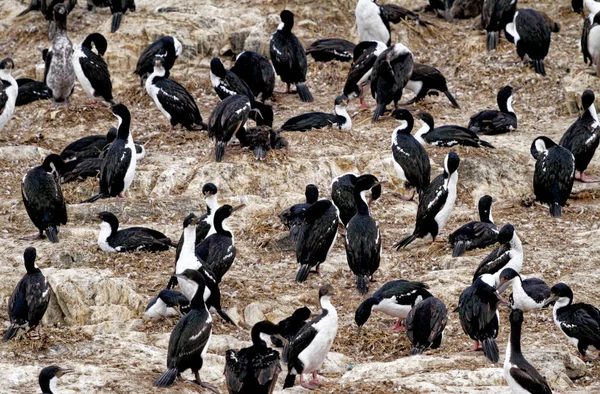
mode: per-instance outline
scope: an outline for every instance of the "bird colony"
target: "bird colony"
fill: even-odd
[[[291,2],[155,5],[148,2],[32,0],[29,5],[10,0],[0,32],[0,163],[2,170],[2,278],[0,282],[2,392],[194,392],[265,393],[282,392],[518,393],[599,392],[600,306],[598,255],[600,172],[595,153],[600,141],[596,94],[600,89],[600,4],[592,0],[537,2],[514,0],[333,1],[320,11]],[[241,7],[261,23],[251,26],[235,7]],[[190,36],[201,31],[205,41]]]

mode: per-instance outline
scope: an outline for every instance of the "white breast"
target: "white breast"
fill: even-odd
[[[587,49],[591,56],[595,65],[600,59],[600,26],[594,26],[590,31],[588,35]]]
[[[440,211],[435,217],[435,220],[438,226],[438,236],[447,222],[451,214],[454,207],[457,195],[458,172],[456,170],[450,177],[448,181],[448,195],[445,203],[443,207]]]
[[[372,309],[374,311],[379,311],[384,313],[390,316],[402,319],[406,318],[411,309],[411,305],[402,305],[397,303],[396,297],[383,299],[379,304],[373,306]]]
[[[161,89],[151,83],[154,77],[154,74],[151,74],[146,81],[145,87],[147,92],[153,100],[155,104],[163,115],[170,121],[172,116],[165,109],[158,98],[158,93]]]
[[[359,0],[355,12],[356,20],[359,36],[359,41],[363,41],[374,40],[386,43],[390,40],[390,35],[381,18],[379,13],[380,11],[378,6],[371,0]]]
[[[531,298],[527,295],[517,277],[513,282],[513,308],[520,309],[523,311],[528,311],[537,309],[541,309],[543,303],[538,304]]]
[[[318,371],[323,363],[332,345],[337,333],[338,323],[338,318],[337,313],[332,306],[330,313],[315,325],[315,328],[318,332],[312,342],[299,354],[298,358],[304,366],[303,373],[306,374]]]
[[[98,236],[98,244],[102,251],[107,252],[117,252],[117,250],[112,247],[108,244],[107,238],[110,236],[112,231],[110,226],[107,222],[102,222],[100,226],[100,232]]]
[[[15,79],[10,75],[4,77],[10,84],[10,86],[6,88],[5,92],[8,97],[8,99],[2,112],[0,115],[0,129],[1,131],[4,127],[12,117],[15,111],[15,104],[18,93],[18,86]],[[2,83],[0,80],[0,84]]]
[[[81,58],[86,58],[85,54],[82,50],[80,45],[75,48],[73,53],[72,60],[73,67],[77,78],[83,89],[88,95],[94,99],[95,91],[90,82],[83,71],[80,61]]]
[[[405,87],[405,88],[410,90],[416,94],[418,94],[421,90],[423,86],[423,82],[421,81],[417,81],[409,80]]]
[[[132,151],[131,160],[129,166],[125,175],[124,182],[124,188],[122,194],[126,192],[132,183],[134,178],[137,160],[137,157],[132,135],[130,131],[126,148],[128,148]]]

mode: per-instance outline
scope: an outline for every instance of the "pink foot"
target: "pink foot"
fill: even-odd
[[[313,379],[308,383],[313,383],[317,385],[321,384],[320,383],[318,379],[318,376],[316,371],[312,373],[312,375]]]
[[[405,328],[403,324],[402,323],[401,319],[398,319],[395,325],[392,330],[395,331],[405,331]]]
[[[320,265],[321,264],[317,265],[316,269],[317,275],[321,276],[319,275],[321,275],[320,266]]]
[[[587,176],[584,172],[579,173],[581,172],[576,171],[575,174],[575,179],[585,183],[591,183],[600,182],[600,179],[595,178],[591,178]]]
[[[482,348],[479,343],[478,341],[474,341],[474,343],[472,349],[469,351],[481,351],[482,349]]]
[[[125,198],[125,197],[124,193],[119,193],[117,197],[120,198]]]
[[[309,382],[304,382],[302,373],[301,375],[300,373],[300,383],[302,387],[312,390],[316,389],[318,386],[314,382],[313,383],[314,379]]]
[[[366,103],[364,99],[364,97],[361,97],[360,99],[361,109],[367,109],[369,108]]]

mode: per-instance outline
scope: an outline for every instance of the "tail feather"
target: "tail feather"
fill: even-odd
[[[357,288],[360,294],[363,295],[367,293],[368,291],[368,285],[369,281],[367,275],[357,275]]]
[[[483,350],[484,353],[487,358],[494,363],[498,362],[499,360],[499,352],[498,347],[494,338],[488,338],[481,341]]]
[[[396,243],[392,246],[398,250],[405,247],[411,243],[416,239],[417,239],[417,235],[415,234],[413,234]]]
[[[295,382],[296,375],[295,375],[288,373],[288,374],[285,379],[283,387],[283,389],[290,388],[294,386]]]
[[[377,104],[373,115],[372,122],[376,122],[377,121],[379,117],[383,115],[385,111],[385,104]]]
[[[113,14],[111,29],[111,33],[115,33],[119,28],[121,23],[122,16],[122,12],[117,12]]]
[[[266,158],[267,152],[265,148],[261,146],[254,148],[253,152],[256,160],[263,160]]]
[[[460,240],[454,244],[452,257],[459,257],[463,255],[465,253],[466,249],[466,244],[464,241]]]
[[[416,346],[414,346],[411,350],[411,355],[420,355],[424,352],[425,348],[424,346],[420,345]]]
[[[552,217],[561,217],[562,215],[562,208],[560,204],[556,202],[549,204],[549,210]]]
[[[178,369],[176,368],[171,368],[164,372],[159,378],[154,381],[153,386],[156,387],[169,387],[173,385],[178,374]]]
[[[81,203],[92,203],[100,199],[106,198],[110,197],[109,196],[103,193],[98,193],[100,194],[95,195],[84,201]]]
[[[233,320],[226,312],[219,308],[218,310],[217,308],[217,313],[227,322],[231,324],[236,327],[237,327],[236,323]]]
[[[460,106],[452,95],[449,91],[450,90],[445,90],[444,93],[451,103],[453,107],[458,108],[460,108]]]
[[[46,227],[45,231],[49,241],[53,243],[59,243],[58,234],[56,227],[53,225]]]
[[[537,59],[533,61],[535,70],[535,72],[542,75],[542,76],[546,76],[545,68],[543,59]]]
[[[15,337],[21,327],[17,325],[13,324],[11,324],[11,325],[7,330],[4,335],[3,340],[5,342]]]
[[[498,43],[498,33],[500,32],[493,31],[489,31],[488,33],[487,31],[486,42],[486,49],[489,51],[496,50]]]
[[[479,140],[479,145],[485,147],[494,148],[495,150],[495,147],[491,144],[486,141],[482,140]]]
[[[309,89],[305,84],[306,83],[297,83],[296,86],[299,95],[301,100],[304,102],[311,102],[314,100],[312,95]]]
[[[34,1],[32,1],[32,3],[23,11],[16,16],[19,17],[20,17],[30,12],[31,11],[40,9],[38,8],[33,7],[34,3]]]
[[[216,162],[221,162],[225,152],[226,142],[221,141],[217,141],[215,147]]]
[[[308,264],[302,264],[297,273],[296,280],[296,282],[300,282],[298,283],[304,282],[307,278],[309,273],[310,267]]]

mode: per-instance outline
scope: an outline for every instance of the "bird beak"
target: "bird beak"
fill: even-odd
[[[521,87],[516,87],[518,88],[513,88],[513,93],[521,90],[523,88]]]
[[[559,297],[553,294],[552,294],[550,298],[546,299],[543,304],[543,307],[545,307],[554,302],[558,300]]]
[[[237,206],[233,208],[232,207],[232,212],[238,211],[239,210],[245,207],[246,206],[245,204],[241,204]]]
[[[198,217],[194,217],[193,219],[192,217],[191,224],[196,225],[199,223],[200,223],[200,218]]]
[[[93,220],[102,221],[102,218],[100,214],[96,214],[94,218],[93,219]]]
[[[180,305],[176,305],[178,306],[174,306],[173,309],[178,313],[181,318],[183,315],[180,309]]]
[[[281,335],[279,334],[276,334],[272,335],[278,338],[282,341],[282,343],[286,344],[289,343],[289,340]]]
[[[510,305],[510,304],[506,299],[502,297],[498,291],[497,289],[495,293],[500,302],[501,305]]]
[[[75,371],[72,369],[63,369],[61,368],[56,374],[57,377],[60,378],[64,375],[69,373],[73,373]]]
[[[500,295],[501,294],[509,287],[510,284],[511,283],[502,279],[500,279],[500,284],[498,288],[497,287],[497,291]]]
[[[260,118],[264,120],[264,117],[263,117],[261,112],[257,109],[255,108],[250,110],[252,111],[250,112],[256,112],[260,117]]]

